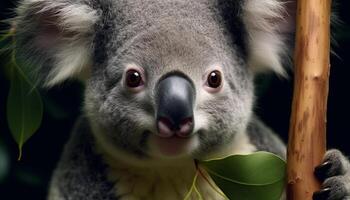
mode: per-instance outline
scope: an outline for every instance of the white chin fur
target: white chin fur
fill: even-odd
[[[195,135],[189,138],[184,139],[178,138],[161,138],[155,135],[151,135],[149,139],[149,143],[150,150],[149,152],[152,156],[163,159],[185,158],[190,158],[192,153],[199,147],[199,140],[197,135]]]

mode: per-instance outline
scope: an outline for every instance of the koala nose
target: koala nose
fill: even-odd
[[[172,75],[164,78],[158,83],[156,95],[157,99],[157,121],[158,135],[162,137],[170,137],[176,135],[180,137],[189,137],[193,130],[194,125],[193,114],[193,105],[195,98],[195,91],[194,87],[191,82],[184,77],[177,75]]]

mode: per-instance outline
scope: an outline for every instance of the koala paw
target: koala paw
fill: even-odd
[[[328,150],[325,156],[322,164],[315,168],[315,175],[322,183],[322,190],[318,191],[313,194],[313,200],[350,200],[350,164],[347,158],[338,150]]]

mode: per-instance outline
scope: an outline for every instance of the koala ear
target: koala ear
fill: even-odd
[[[45,86],[50,87],[63,81],[69,78],[76,77],[89,70],[91,62],[91,55],[93,51],[94,26],[98,19],[97,11],[87,5],[79,3],[72,3],[67,0],[23,0],[19,5],[17,9],[17,16],[14,20],[14,26],[16,30],[16,56],[22,62],[24,62],[23,66],[36,83],[41,83]]]
[[[296,0],[245,0],[242,6],[243,22],[245,24],[248,35],[247,44],[248,42],[248,65],[256,72],[262,72],[270,70],[275,71],[278,75],[286,76],[285,68],[281,65],[286,64],[285,60],[289,58],[288,56],[293,48],[291,44],[294,40],[295,26],[295,22]]]

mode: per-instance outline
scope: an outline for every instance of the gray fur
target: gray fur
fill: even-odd
[[[111,200],[116,199],[114,195],[113,184],[107,180],[106,171],[107,167],[103,162],[101,157],[96,153],[95,146],[95,142],[93,139],[88,122],[85,118],[81,118],[77,123],[74,129],[69,142],[66,145],[60,161],[54,173],[48,198],[54,200],[77,200],[81,199],[92,200],[92,199]]]
[[[271,152],[282,157],[282,158],[286,159],[286,149],[284,144],[280,139],[272,130],[262,123],[259,119],[255,118],[253,118],[247,129],[247,133],[249,136],[251,142],[256,146],[258,150],[263,151]]]
[[[119,199],[123,200],[140,199],[162,200],[165,194],[169,199],[182,199],[187,185],[191,184],[190,178],[194,173],[193,159],[204,159],[232,154],[247,153],[261,150],[273,152],[285,158],[285,147],[275,134],[254,116],[252,112],[254,101],[254,75],[258,72],[272,70],[284,76],[284,69],[281,64],[288,52],[287,40],[292,40],[294,23],[292,11],[295,7],[295,1],[279,0],[198,0],[194,1],[172,0],[21,0],[17,10],[18,16],[13,20],[16,31],[18,57],[28,63],[25,71],[29,72],[34,82],[50,87],[70,78],[82,78],[86,85],[84,104],[84,117],[77,125],[66,147],[61,160],[53,176],[49,197],[50,200],[78,199]],[[154,100],[158,82],[170,73],[180,73],[194,84],[196,97],[194,104],[194,133],[182,154],[172,157],[162,155],[155,142],[157,104]],[[332,187],[332,200],[341,195],[345,196],[349,194],[348,161],[339,153],[330,152],[326,155],[334,159],[334,163],[341,163],[340,173],[327,179],[325,185],[337,185],[337,188]],[[141,70],[145,85],[137,93],[125,85],[125,71],[130,68]],[[216,92],[207,91],[206,78],[211,70],[219,70],[223,75],[223,86]],[[209,199],[220,199],[200,182],[199,190],[207,195]],[[174,176],[172,169],[180,173]],[[141,187],[138,182],[145,182]],[[146,185],[150,190],[145,192]]]

